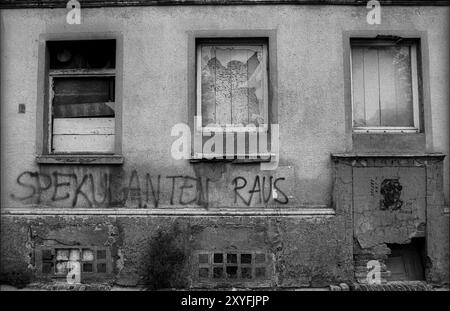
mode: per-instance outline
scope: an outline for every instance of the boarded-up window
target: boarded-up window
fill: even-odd
[[[419,102],[417,60],[416,43],[401,41],[397,43],[389,41],[352,40],[352,92],[353,114],[353,126],[356,131],[361,130],[401,130],[414,132],[419,130]]]
[[[50,144],[52,153],[114,153],[115,137],[115,40],[99,40],[97,41],[67,41],[49,42],[50,64],[49,76],[50,82],[50,130]]]
[[[222,127],[239,128],[251,124],[258,126],[268,123],[268,99],[267,76],[267,44],[262,41],[245,42],[241,41],[228,42],[218,41],[207,41],[197,45],[197,116],[201,116],[201,124],[202,128],[212,125],[218,125]]]

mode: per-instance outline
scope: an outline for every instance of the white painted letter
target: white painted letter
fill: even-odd
[[[177,160],[184,159],[189,159],[191,150],[191,133],[190,129],[188,125],[183,123],[179,123],[172,127],[171,136],[178,136],[181,132],[181,136],[172,143],[171,152],[172,157]]]
[[[381,9],[379,1],[375,0],[369,0],[366,7],[369,9],[371,9],[368,13],[366,19],[368,24],[372,25],[375,24],[380,24],[381,22]]]
[[[271,141],[271,147],[270,145],[271,153],[271,158],[270,162],[261,162],[260,165],[261,170],[274,170],[278,167],[279,161],[279,124],[272,124],[270,129]]]
[[[66,22],[69,24],[81,24],[81,7],[80,3],[76,0],[71,0],[67,2],[66,8],[71,10],[66,14]]]
[[[367,264],[367,269],[369,270],[366,279],[368,284],[381,284],[381,267],[379,261],[375,260],[370,260]]]
[[[67,264],[67,268],[70,269],[66,277],[67,282],[70,284],[79,284],[81,283],[81,279],[80,275],[81,269],[80,262],[76,261],[68,261]]]

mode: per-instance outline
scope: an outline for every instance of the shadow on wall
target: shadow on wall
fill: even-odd
[[[15,287],[21,289],[21,288],[25,288],[31,281],[32,280],[32,276],[29,270],[25,268],[21,269],[17,269],[12,271],[2,271],[0,274],[0,284],[7,284]]]
[[[169,288],[184,288],[188,285],[186,283],[185,270],[185,265],[187,257],[184,250],[184,241],[183,234],[179,227],[178,223],[174,223],[174,225],[167,229],[161,229],[157,231],[156,236],[152,238],[150,243],[145,251],[148,259],[144,281],[148,289],[153,290]]]

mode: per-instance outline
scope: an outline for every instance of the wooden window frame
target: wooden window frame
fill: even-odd
[[[39,37],[37,91],[36,126],[36,163],[44,165],[63,164],[88,165],[92,164],[107,165],[122,165],[124,161],[122,154],[122,107],[123,81],[123,34],[115,32],[97,33],[85,32],[87,33],[53,33],[41,34]],[[49,104],[50,96],[50,76],[63,74],[67,77],[70,73],[75,76],[89,75],[93,76],[100,73],[94,71],[78,70],[50,70],[50,58],[48,46],[48,42],[61,41],[86,41],[88,40],[96,41],[103,40],[115,40],[116,44],[115,57],[115,99],[114,110],[115,114],[114,145],[114,149],[113,153],[84,152],[82,153],[51,153],[51,128],[49,128],[51,117],[51,105]],[[111,72],[103,71],[101,75],[111,74]]]
[[[199,42],[196,46],[196,90],[197,94],[196,99],[196,117],[198,121],[196,125],[197,125],[195,130],[200,133],[204,133],[221,132],[226,133],[259,132],[267,132],[269,128],[268,121],[269,123],[269,114],[268,67],[268,46],[267,41],[255,39],[256,40],[241,40],[238,38],[234,39],[227,39],[226,41],[218,39],[216,40],[212,39]],[[224,47],[228,46],[233,47],[247,47],[262,46],[262,65],[264,69],[262,77],[263,91],[264,97],[263,110],[264,122],[263,126],[239,126],[231,124],[224,126],[213,127],[203,126],[202,119],[202,93],[201,60],[201,50],[203,46],[219,46]]]
[[[360,39],[358,38],[356,42],[351,40],[350,53],[350,67],[351,111],[352,111],[351,115],[352,129],[354,133],[419,133],[422,127],[421,120],[419,93],[419,82],[420,78],[419,75],[420,71],[418,67],[418,54],[417,49],[420,48],[420,44],[415,40],[406,40],[398,45],[395,41],[374,38],[370,39]],[[414,126],[369,126],[357,127],[353,126],[354,122],[354,103],[353,96],[354,98],[353,85],[353,60],[352,53],[353,47],[379,47],[382,46],[391,46],[389,47],[398,46],[406,46],[410,47],[411,74],[412,90],[413,112],[413,120]]]

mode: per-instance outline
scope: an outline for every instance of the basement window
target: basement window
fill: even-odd
[[[69,272],[77,266],[78,266],[82,278],[91,275],[100,275],[112,272],[109,263],[111,260],[110,252],[107,248],[99,247],[86,247],[58,246],[60,247],[50,248],[45,247],[37,249],[38,253],[38,264],[40,264],[40,269],[41,274],[57,278],[65,278]]]
[[[268,262],[266,253],[249,251],[239,252],[225,252],[217,251],[215,252],[201,252],[197,254],[198,266],[198,278],[204,281],[209,280],[215,282],[231,281],[244,282],[248,282],[268,279]]]
[[[49,104],[48,133],[48,154],[115,154],[115,128],[116,114],[115,110],[116,54],[116,40],[79,40],[77,41],[53,41],[47,42],[49,61],[49,68],[48,72],[49,86],[48,100]]]
[[[425,238],[415,238],[408,244],[388,244],[387,246],[392,250],[386,261],[386,269],[391,273],[388,281],[414,281],[425,280],[425,264],[424,266],[425,258]]]

